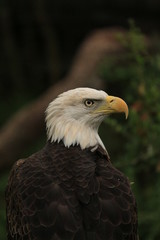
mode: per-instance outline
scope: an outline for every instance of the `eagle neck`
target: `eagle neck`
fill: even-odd
[[[57,120],[53,122],[47,130],[48,134],[48,139],[52,142],[58,142],[63,141],[64,145],[69,148],[71,146],[80,145],[80,146],[82,150],[90,147],[95,148],[99,145],[105,150],[106,150],[104,145],[98,133],[98,127],[91,127],[86,125],[81,122],[73,120],[71,121],[65,122],[63,118],[63,125],[62,123],[61,125],[62,121],[57,119]]]

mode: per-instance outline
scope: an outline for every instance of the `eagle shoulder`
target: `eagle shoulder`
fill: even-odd
[[[52,159],[45,149],[25,159],[19,160],[14,164],[10,175],[6,191],[7,217],[8,239],[23,239],[25,235],[29,239],[50,239],[51,237],[54,239],[58,239],[58,235],[62,239],[71,239],[75,232],[78,232],[83,235],[81,232],[80,224],[82,220],[81,218],[79,205],[75,195],[70,191],[62,187],[60,174],[62,174],[61,169],[57,172],[62,166],[58,164],[56,151],[52,155]],[[59,224],[63,222],[63,225]]]

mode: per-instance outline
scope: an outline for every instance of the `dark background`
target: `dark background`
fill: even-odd
[[[118,26],[128,28],[128,19],[133,18],[136,25],[140,27],[142,31],[148,34],[152,34],[159,31],[160,23],[160,1],[127,1],[123,0],[106,1],[102,0],[84,1],[72,1],[74,0],[67,1],[61,0],[53,1],[47,0],[25,1],[16,0],[14,1],[1,1],[1,21],[0,25],[1,41],[0,47],[1,75],[1,96],[5,91],[7,87],[7,93],[13,92],[13,89],[18,87],[21,88],[28,86],[28,90],[32,87],[37,87],[43,91],[52,82],[65,75],[70,67],[73,57],[79,45],[92,30],[99,28]]]

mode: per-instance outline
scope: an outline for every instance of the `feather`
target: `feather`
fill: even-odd
[[[48,142],[44,149],[24,160],[22,164],[15,164],[11,172],[6,192],[7,212],[8,238],[13,240],[17,239],[20,240],[24,239],[39,240],[43,239],[48,240],[54,239],[67,240],[86,239],[128,240],[132,239],[137,240],[137,211],[135,199],[131,190],[129,181],[122,173],[113,167],[104,150],[99,146],[93,153],[90,148],[81,151],[80,146],[73,146],[66,148],[62,142],[58,143],[52,143]]]

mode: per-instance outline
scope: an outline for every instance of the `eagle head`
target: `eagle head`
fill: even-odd
[[[52,142],[59,141],[57,142],[63,141],[65,146],[68,147],[76,145],[80,145],[81,149],[84,149],[90,147],[94,147],[100,144],[105,150],[105,148],[98,134],[98,130],[99,126],[105,117],[113,113],[125,113],[126,119],[128,116],[128,106],[121,98],[110,96],[105,92],[101,90],[97,90],[90,88],[75,88],[77,89],[70,90],[61,94],[54,100],[50,103],[46,111],[46,123],[48,139]]]

